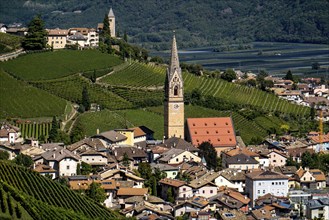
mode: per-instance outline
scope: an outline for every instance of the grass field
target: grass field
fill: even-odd
[[[68,103],[66,101],[58,97],[24,83],[13,78],[1,70],[0,71],[0,119],[11,118],[24,118],[41,117],[39,116],[47,117],[51,117],[55,115],[60,116],[64,114],[65,107]]]
[[[101,132],[107,131],[112,129],[116,129],[128,127],[132,127],[144,125],[155,131],[155,138],[162,139],[163,131],[163,118],[161,115],[151,112],[139,109],[137,110],[129,110],[111,111],[107,110],[96,112],[85,113],[79,116],[77,120],[81,123],[85,131],[85,135],[90,136],[96,134],[97,128]]]
[[[95,69],[103,69],[110,68],[116,65],[118,65],[123,62],[116,56],[102,53],[97,50],[85,50],[81,51],[71,50],[59,50],[59,51],[40,53],[29,54],[7,62],[0,64],[1,67],[11,74],[16,76],[21,79],[29,81],[35,81],[60,78],[76,73],[80,73],[86,71],[92,71]]]

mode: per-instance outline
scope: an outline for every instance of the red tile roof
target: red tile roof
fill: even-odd
[[[189,135],[191,140],[192,144],[196,146],[204,142],[208,142],[212,143],[214,147],[225,147],[236,146],[237,144],[233,123],[231,117],[220,117],[216,118],[188,118],[187,121]]]

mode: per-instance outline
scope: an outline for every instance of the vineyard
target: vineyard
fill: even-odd
[[[124,68],[117,71],[103,78],[101,82],[116,86],[144,88],[147,87],[163,87],[164,83],[165,69],[162,67],[151,64],[145,64],[137,62],[133,62]]]
[[[48,138],[48,135],[51,128],[51,122],[32,122],[28,123],[24,122],[26,123],[16,123],[15,126],[19,127],[21,132],[21,136],[24,138],[33,138],[37,139],[43,136],[43,137]]]
[[[81,51],[69,50],[59,50],[59,51],[39,53],[29,54],[7,62],[0,64],[2,68],[6,70],[9,73],[16,76],[17,78],[29,81],[44,80],[61,78],[67,76],[74,74],[101,69],[111,68],[112,67],[118,65],[123,62],[119,57],[103,53],[97,50],[85,50]]]
[[[48,92],[70,101],[76,103],[81,103],[82,95],[82,91],[85,86],[88,90],[89,96],[92,103],[97,103],[103,108],[111,109],[111,110],[131,108],[132,104],[128,101],[124,99],[110,91],[106,88],[104,88],[97,84],[92,84],[83,77],[76,75],[71,76],[56,80],[53,80],[34,82],[33,85]]]
[[[60,116],[64,114],[64,110],[67,103],[66,101],[58,97],[36,88],[29,85],[24,82],[16,80],[8,75],[4,71],[0,70],[0,118],[2,119],[14,117],[23,118],[30,118],[43,116],[46,117],[51,117],[55,115]]]
[[[184,82],[184,87],[185,91],[191,91],[196,88],[200,89],[203,95],[209,95],[221,98],[230,102],[238,104],[250,105],[258,109],[270,112],[274,112],[276,111],[288,114],[292,114],[302,116],[309,114],[309,108],[293,104],[285,100],[279,98],[273,94],[254,88],[231,83],[225,81],[220,79],[200,77],[190,74],[187,73],[183,74]]]
[[[14,165],[4,162],[0,162],[0,189],[3,196],[5,191],[8,197],[8,191],[12,197],[17,201],[19,201],[21,205],[33,219],[41,219],[39,220],[48,219],[122,219],[119,215],[109,210],[85,196],[79,194],[70,190],[66,187],[50,179],[44,177],[26,168]]]
[[[293,104],[285,100],[279,98],[271,93],[265,92],[255,88],[232,83],[216,78],[199,77],[187,72],[183,73],[184,85],[184,90],[190,92],[194,89],[200,89],[203,95],[208,95],[221,98],[226,101],[238,104],[248,105],[261,110],[269,112],[279,112],[287,114],[292,114],[300,116],[309,115],[309,108]],[[107,83],[113,87],[127,87],[131,89],[136,88],[140,89],[157,88],[161,93],[165,76],[165,67],[144,64],[133,62],[133,63],[118,71],[116,71],[112,74],[102,79],[102,83]],[[128,95],[121,95],[124,97],[131,100],[138,96],[132,96]],[[149,91],[149,95],[155,96],[160,100],[160,94],[158,96]]]

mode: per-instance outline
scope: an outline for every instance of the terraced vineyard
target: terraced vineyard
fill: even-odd
[[[30,123],[18,123],[14,125],[18,127],[19,127],[21,132],[21,136],[24,138],[34,138],[38,139],[41,135],[42,136],[47,138],[50,130],[51,128],[51,123],[49,122],[42,122],[36,123],[38,122],[32,123],[32,122]]]
[[[145,64],[137,62],[133,62],[124,68],[114,72],[114,73],[103,78],[101,82],[110,84],[111,85],[127,87],[139,87],[143,88],[148,87],[163,87],[164,83],[165,70],[163,67],[150,64]]]
[[[73,75],[75,76],[71,76],[56,80],[40,81],[32,83],[33,85],[39,88],[49,92],[72,102],[81,103],[82,95],[82,91],[84,87],[87,87],[89,95],[91,102],[99,104],[103,108],[112,109],[110,110],[131,108],[132,104],[128,101],[113,93],[107,89],[100,86],[96,84],[92,84],[87,80],[77,75]]]
[[[191,74],[185,73],[183,74],[184,82],[184,87],[186,91],[191,91],[196,88],[200,89],[203,95],[210,95],[221,98],[230,102],[238,104],[245,104],[253,106],[259,109],[271,112],[275,112],[275,111],[302,116],[309,113],[309,108],[293,104],[285,100],[280,99],[275,95],[270,93],[264,92],[255,88],[240,85],[227,82],[223,80],[219,79],[208,78],[202,77],[198,77]]]
[[[51,117],[55,115],[62,116],[64,113],[67,102],[64,100],[58,97],[36,88],[31,86],[24,82],[16,80],[10,76],[0,69],[0,118],[10,118],[14,117],[19,118],[30,118],[43,116],[46,117]]]
[[[32,171],[25,168],[8,163],[0,161],[0,185],[1,191],[10,192],[17,202],[18,200],[24,208],[33,219],[103,219],[122,219],[122,217],[115,213],[96,203],[92,200],[84,196],[70,190],[66,187],[59,184]]]

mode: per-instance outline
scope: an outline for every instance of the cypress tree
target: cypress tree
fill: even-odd
[[[55,116],[53,116],[52,124],[51,129],[49,132],[49,141],[53,142],[57,140],[58,135],[58,131],[59,127],[57,120]]]
[[[90,101],[88,91],[86,85],[83,89],[82,94],[82,103],[81,103],[84,107],[87,112],[90,108]]]

